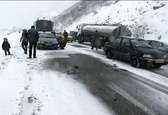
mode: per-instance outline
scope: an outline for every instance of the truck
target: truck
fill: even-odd
[[[36,28],[38,31],[47,32],[53,32],[53,29],[54,23],[50,20],[43,19],[39,19],[35,21],[34,24]]]
[[[40,49],[56,49],[60,46],[59,45],[56,34],[55,33],[53,30],[54,23],[50,20],[40,19],[42,20],[36,20],[34,23],[34,25],[39,33],[39,40],[37,44],[37,48]]]
[[[114,37],[121,36],[131,36],[131,32],[126,26],[119,24],[81,24],[77,26],[78,34],[77,33],[77,38],[79,43],[88,42],[92,42],[90,41],[94,38],[100,38],[107,39],[112,36]]]

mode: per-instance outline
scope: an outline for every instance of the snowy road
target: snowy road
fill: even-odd
[[[102,49],[100,50],[101,49],[97,50],[99,51],[93,50],[94,51],[90,50],[90,43],[86,43],[82,44],[73,43],[72,46],[79,47],[83,47],[81,48],[88,50],[86,51],[91,51],[98,54],[103,55],[105,55],[103,50]],[[160,68],[152,69],[148,71],[150,71],[163,76],[168,77],[168,65],[165,65]],[[129,63],[117,61],[119,63],[121,63],[125,65],[126,66],[130,66]]]
[[[43,69],[42,64],[44,60],[48,59],[47,51],[38,51],[38,58],[30,60],[24,55],[19,42],[20,34],[14,33],[7,36],[12,47],[11,49],[12,55],[5,57],[4,52],[0,51],[0,115],[92,115],[90,114],[99,115],[114,115],[114,113],[107,108],[105,104],[95,97],[89,92],[85,86],[75,80],[73,80],[71,76],[67,74],[56,71],[52,71]],[[0,42],[2,42],[2,38],[7,35],[3,35],[5,36],[0,36]],[[63,54],[60,58],[66,58]]]
[[[72,43],[74,44],[70,45],[77,48],[75,50],[83,54],[88,55],[100,61],[109,66],[116,67],[116,70],[120,72],[118,74],[112,70],[104,72],[103,71],[104,68],[107,69],[107,68],[100,64],[101,70],[96,71],[97,75],[99,71],[100,77],[102,73],[103,74],[102,78],[106,78],[106,80],[111,83],[108,83],[108,87],[109,87],[116,92],[124,97],[128,100],[136,105],[149,114],[154,115],[167,115],[168,113],[167,106],[168,108],[167,100],[168,102],[168,86],[167,82],[168,78],[162,75],[164,74],[166,74],[166,66],[162,66],[165,70],[165,73],[164,70],[162,74],[161,76],[159,73],[162,68],[158,70],[154,70],[156,71],[160,71],[158,73],[147,70],[143,69],[140,69],[132,67],[128,64],[115,60],[110,60],[105,57],[102,53],[102,51],[92,51],[88,46],[76,44]],[[95,70],[95,66],[98,67],[95,65],[93,63],[93,67]],[[84,50],[78,50],[78,48],[82,49]],[[84,65],[87,62],[83,62]],[[103,82],[103,79],[99,80]],[[72,61],[67,61],[70,62]]]
[[[0,52],[0,102],[0,114],[7,115],[82,115],[124,115],[168,115],[168,78],[155,72],[142,69],[134,68],[127,64],[114,60],[109,60],[103,55],[101,51],[92,51],[89,46],[83,45],[79,45],[76,43],[72,43],[68,44],[65,50],[46,51],[38,50],[37,59],[29,59],[24,55],[19,42],[20,35],[17,33],[12,33],[8,37],[12,47],[11,49],[12,55],[5,57],[4,52]],[[0,40],[2,42],[3,35]]]

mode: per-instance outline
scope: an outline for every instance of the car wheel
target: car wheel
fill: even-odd
[[[140,62],[138,58],[134,56],[134,57],[131,58],[130,62],[133,67],[135,67],[139,68],[141,66]]]
[[[107,50],[106,53],[107,58],[111,59],[112,57],[112,53],[111,52]]]

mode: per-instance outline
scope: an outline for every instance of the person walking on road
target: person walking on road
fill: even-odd
[[[29,58],[32,58],[32,48],[33,50],[33,58],[36,58],[36,52],[37,44],[39,37],[38,31],[35,29],[35,26],[31,26],[31,29],[28,30],[28,35],[29,49]]]
[[[62,35],[64,36],[62,37],[60,37],[59,42],[61,50],[62,49],[64,49],[64,47],[65,47],[68,40],[68,34],[65,29]],[[61,33],[60,32],[60,34],[61,34]]]
[[[99,49],[101,45],[100,40],[100,39],[97,29],[96,32],[95,30],[96,34],[91,40],[91,49],[93,50],[95,47],[97,51],[98,47]]]
[[[9,43],[7,38],[4,38],[4,40],[2,44],[2,49],[4,50],[5,54],[5,56],[10,55],[11,55],[10,51],[11,45],[10,47],[10,43]]]
[[[23,48],[25,54],[27,54],[27,50],[28,40],[28,33],[26,29],[23,29],[21,39],[20,38],[22,48]]]

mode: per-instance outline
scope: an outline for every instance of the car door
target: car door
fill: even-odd
[[[113,52],[112,52],[114,57],[119,58],[120,58],[120,51],[119,51],[122,38],[117,38],[113,40],[112,44]]]
[[[122,39],[122,41],[120,47],[120,56],[122,57],[119,57],[123,60],[128,61],[130,60],[131,49],[131,46],[130,39],[126,38]]]
[[[109,39],[109,42],[105,43],[104,51],[106,52],[108,50],[113,50],[113,44],[112,44],[115,38],[113,37],[109,37],[108,41]]]
[[[153,48],[159,49],[161,46],[161,44],[159,42],[155,41],[151,41],[150,44]]]

